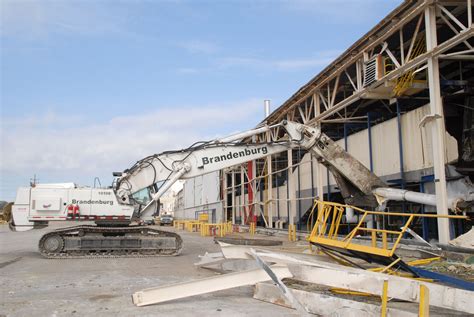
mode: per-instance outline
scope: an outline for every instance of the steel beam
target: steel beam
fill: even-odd
[[[240,168],[241,180],[241,196],[240,209],[239,207],[240,213],[240,219],[241,225],[244,225],[245,223],[245,217],[246,219],[245,212],[245,175],[243,166],[241,164]]]
[[[429,289],[430,293],[429,303],[433,306],[474,314],[474,303],[472,300],[474,292],[445,286],[440,284],[421,282],[406,278],[385,274],[367,271],[360,269],[348,268],[335,264],[333,268],[324,268],[315,266],[297,265],[289,265],[289,268],[295,279],[301,280],[307,282],[372,294],[380,296],[382,295],[384,281],[388,279],[388,297],[414,302],[420,302],[420,286],[423,285]]]
[[[223,214],[221,219],[225,220],[222,222],[226,222],[228,221],[227,217],[228,207],[228,188],[227,175],[228,175],[225,169],[224,168],[221,172],[222,178],[221,185],[223,189],[222,199],[223,205]]]
[[[287,203],[288,211],[288,222],[291,226],[292,225],[294,224],[294,220],[296,216],[296,186],[294,176],[292,171],[293,169],[292,155],[292,151],[290,148],[287,152],[288,157],[287,182],[287,193],[288,205]]]
[[[256,250],[257,254],[263,259],[268,262],[283,264],[287,264],[290,271],[293,275],[295,279],[310,283],[323,285],[372,294],[380,296],[382,295],[384,280],[389,282],[388,297],[418,303],[420,300],[420,286],[424,284],[429,290],[430,295],[429,302],[430,305],[443,308],[456,310],[474,315],[474,292],[466,290],[433,283],[424,282],[408,278],[369,271],[357,268],[349,267],[321,260],[321,258],[304,256],[300,254],[289,254],[260,250]],[[235,258],[252,259],[249,247],[239,246],[230,246],[226,247],[221,245],[222,252],[225,258],[230,259]]]
[[[373,49],[385,41],[407,23],[421,13],[423,13],[423,10],[433,1],[420,1],[403,17],[384,30],[383,34],[379,35],[375,41],[369,41],[367,35],[364,37],[366,47],[361,47],[364,45],[364,41],[361,39],[345,52],[343,57],[339,58],[330,65],[315,78],[290,99],[296,100],[292,102],[288,101],[283,105],[287,107],[283,110],[280,116],[284,116],[303,100],[313,93],[319,90],[327,83],[332,80],[350,66],[359,62],[363,54],[362,51],[368,51]],[[323,73],[331,73],[328,76],[320,79],[319,83],[315,83]],[[358,76],[358,87],[362,87],[362,80]],[[358,53],[349,56],[351,50]],[[358,73],[362,71],[361,65],[358,65],[359,71]],[[278,115],[274,119],[279,122]],[[342,60],[346,57],[346,61]],[[323,118],[319,117],[318,120]],[[340,104],[345,101],[341,101]]]
[[[271,280],[270,276],[262,269],[256,269],[242,272],[226,274],[220,276],[207,278],[188,282],[180,283],[154,288],[147,289],[134,293],[132,296],[133,303],[137,306],[143,306],[160,303],[177,299],[204,294],[227,289],[243,286],[257,284],[255,283]],[[271,268],[274,274],[280,279],[293,277],[286,266],[272,266]]]
[[[309,316],[307,310],[295,297],[293,293],[282,281],[275,273],[265,261],[261,259],[255,251],[255,250],[251,249],[250,251],[252,256],[254,257],[257,263],[271,278],[273,282],[277,285],[281,292],[287,300],[291,303],[291,307],[295,308],[300,316]]]
[[[320,316],[348,316],[357,317],[380,316],[381,309],[380,305],[352,299],[335,296],[331,296],[324,292],[312,292],[295,289],[291,289],[296,299],[311,313]],[[290,308],[292,304],[282,295],[277,286],[266,282],[256,284],[253,298]],[[387,316],[394,317],[414,317],[418,316],[417,312],[388,307],[387,312]]]
[[[236,207],[235,209],[236,201],[235,189],[236,190],[235,184],[236,186],[235,177],[235,172],[233,168],[232,170],[232,181],[231,179],[232,187],[232,224],[235,225],[236,223]]]
[[[324,111],[308,122],[308,126],[326,118],[343,109],[349,105],[359,100],[371,89],[373,89],[385,84],[385,83],[395,79],[405,72],[417,67],[427,62],[427,59],[433,57],[437,57],[452,48],[470,38],[474,35],[474,28],[471,27],[446,41],[430,49],[425,53],[407,62],[395,70],[386,75],[378,81],[367,88],[357,92],[330,108]]]
[[[268,173],[267,182],[267,200],[264,202],[267,207],[268,222],[268,226],[269,228],[273,228],[273,172],[272,159],[272,155],[270,155],[266,158],[267,162],[267,175]],[[271,143],[271,137],[269,132],[267,135],[267,141]]]

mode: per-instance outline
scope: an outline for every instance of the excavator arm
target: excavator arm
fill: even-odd
[[[119,174],[116,189],[116,195],[122,203],[129,204],[133,194],[158,182],[161,184],[146,207],[142,209],[139,217],[152,215],[154,209],[150,208],[177,180],[191,178],[285,151],[291,148],[301,148],[313,153],[317,157],[318,161],[327,167],[333,175],[344,200],[347,204],[382,208],[388,200],[405,200],[419,203],[432,204],[435,200],[434,195],[412,192],[395,188],[390,188],[376,175],[322,132],[319,128],[285,120],[280,123],[272,126],[265,126],[217,140],[201,143],[184,150],[165,152],[147,157],[139,161],[132,167]],[[285,135],[276,142],[264,143],[242,142],[250,137],[268,131],[279,126],[284,129]],[[465,201],[458,198],[451,198],[450,209],[458,211]]]
[[[143,189],[159,183],[158,191],[152,194],[152,200],[142,209],[140,217],[150,216],[152,212],[151,206],[178,180],[191,178],[267,156],[285,151],[289,148],[301,146],[305,140],[297,129],[302,129],[300,124],[283,121],[280,125],[272,126],[266,126],[224,138],[195,145],[187,149],[175,151],[169,151],[147,157],[139,161],[135,165],[121,173],[113,173],[118,177],[115,189],[116,194],[120,202],[124,204],[133,203],[133,194]],[[243,138],[251,136],[267,131],[281,125],[287,130],[287,137],[280,142],[264,143],[246,143],[238,142]]]
[[[162,196],[177,180],[191,178],[285,151],[291,148],[302,148],[312,152],[332,171],[343,194],[344,198],[351,202],[357,201],[372,205],[376,204],[375,197],[372,193],[372,189],[386,186],[376,175],[371,172],[362,164],[341,148],[317,128],[289,121],[283,121],[275,126],[266,126],[229,137],[200,144],[184,150],[165,152],[147,157],[139,161],[132,167],[119,174],[119,178],[116,184],[116,193],[119,200],[124,204],[131,203],[133,193],[157,183],[161,184],[157,192],[152,195],[152,200],[142,209],[140,217],[149,216],[152,212],[152,204]],[[268,143],[241,143],[242,139],[267,131],[280,125],[286,132],[281,141]]]
[[[387,188],[384,182],[317,128],[289,121],[284,121],[274,126],[265,126],[221,139],[197,144],[187,149],[165,152],[147,157],[139,161],[130,168],[115,175],[118,177],[114,188],[92,188],[78,187],[74,184],[51,184],[34,188],[20,188],[12,210],[13,218],[9,226],[14,230],[24,231],[45,226],[51,220],[94,220],[97,226],[82,225],[59,229],[45,234],[40,240],[39,247],[40,253],[49,258],[129,256],[135,254],[145,256],[178,255],[182,248],[182,239],[175,233],[137,226],[128,226],[132,221],[150,216],[157,210],[155,207],[158,200],[177,180],[191,178],[295,148],[303,149],[314,154],[333,174],[343,197],[346,203],[367,206],[384,205],[387,200],[404,200],[428,204],[436,204],[434,195],[407,191],[395,188]],[[243,142],[253,136],[270,131],[274,129],[285,132],[278,141],[263,143]],[[455,197],[451,209],[456,210],[465,205],[464,201]],[[154,188],[151,197],[141,198],[141,190]]]

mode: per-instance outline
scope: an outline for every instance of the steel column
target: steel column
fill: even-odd
[[[404,168],[403,147],[402,129],[401,124],[401,111],[399,103],[397,98],[396,104],[397,118],[398,137],[399,153],[400,174],[401,184],[401,188],[405,188],[405,181]]]
[[[372,147],[372,143],[371,124],[371,114],[369,111],[367,114],[367,121],[368,139],[369,151],[369,155],[370,171],[373,172],[373,158]]]
[[[344,140],[345,151],[347,152],[348,150],[348,139],[347,141],[348,133],[348,126],[345,122],[343,125]]]
[[[314,176],[313,155],[311,151],[310,154],[310,168],[311,186],[311,197],[315,198],[315,191],[314,180]]]
[[[222,181],[221,183],[223,187],[223,191],[222,189],[223,194],[222,201],[224,202],[223,207],[223,215],[222,220],[223,218],[225,223],[226,222],[228,221],[227,217],[228,207],[228,185],[227,172],[224,170],[223,169],[221,174],[222,176]]]
[[[280,187],[278,183],[278,177],[277,180],[277,185],[276,190],[277,188],[276,192],[277,196],[277,216],[278,220],[282,220],[280,218]]]
[[[330,176],[329,169],[326,168],[327,176],[327,201],[331,201],[331,197],[330,180]]]
[[[301,177],[300,172],[301,154],[300,150],[298,150],[297,155],[297,165],[298,163],[297,170],[297,179],[298,199],[298,208],[297,215],[298,213],[297,229],[300,230],[301,230],[301,211],[302,207],[301,202]]]
[[[265,205],[267,206],[268,222],[268,224],[269,228],[273,228],[273,177],[272,172],[273,174],[272,163],[272,155],[270,155],[266,158],[267,162],[267,172],[268,176],[267,181],[267,201],[265,201]]]
[[[240,166],[241,172],[240,171],[241,177],[241,205],[239,209],[240,211],[240,221],[242,225],[244,225],[246,216],[245,215],[245,180],[245,176],[243,166]]]
[[[248,181],[247,185],[248,197],[248,207],[247,205],[248,215],[247,222],[250,222],[254,220],[254,216],[253,211],[254,210],[253,205],[253,185],[252,187],[253,180],[252,182],[253,176],[253,161],[249,161],[247,164],[247,173]]]
[[[433,149],[433,158],[435,181],[435,189],[437,197],[437,215],[448,215],[447,189],[445,171],[445,126],[443,108],[441,97],[439,66],[439,61],[437,56],[432,56],[427,59],[428,65],[428,78],[431,116],[439,116],[442,118],[432,121],[431,126]],[[425,9],[426,48],[428,52],[434,49],[437,45],[436,18],[436,13],[435,6],[431,5]],[[450,240],[449,225],[449,220],[445,218],[438,218],[438,228],[439,242],[445,244]]]
[[[288,223],[292,225],[294,224],[294,219],[296,215],[296,188],[295,183],[294,176],[292,172],[293,167],[292,156],[292,148],[287,151],[288,155],[288,159],[287,180],[287,187],[288,209],[288,215],[289,219]]]
[[[235,207],[236,203],[236,199],[235,190],[236,192],[235,184],[236,186],[235,177],[235,172],[236,171],[232,170],[232,177],[231,181],[232,185],[232,224],[235,225],[236,223],[236,211]]]
[[[424,240],[429,241],[429,222],[427,217],[423,217],[422,220],[422,235]],[[420,185],[420,192],[424,193],[425,189],[425,183],[434,181],[434,176],[432,175],[426,175],[421,178]],[[421,213],[424,214],[425,212],[425,206],[423,203],[421,206]]]

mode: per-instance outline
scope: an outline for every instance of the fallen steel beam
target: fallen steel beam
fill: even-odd
[[[147,289],[134,293],[132,296],[133,303],[137,306],[143,306],[160,303],[172,300],[204,294],[236,287],[256,284],[256,283],[270,280],[269,276],[263,269],[256,269],[242,272],[226,274],[220,276],[207,278],[188,282],[180,283],[154,288]],[[273,265],[271,268],[275,275],[280,279],[293,277],[286,266]]]
[[[322,316],[345,316],[358,317],[381,316],[381,311],[380,304],[358,301],[330,295],[319,292],[311,292],[294,289],[290,289],[298,300],[310,313]],[[255,289],[254,298],[260,300],[290,308],[292,307],[291,303],[282,295],[277,286],[269,283],[257,283]],[[397,308],[388,307],[387,311],[387,316],[392,317],[414,317],[418,316],[418,307],[415,306],[414,311],[404,310]]]
[[[388,280],[388,297],[419,303],[420,299],[420,285],[426,286],[429,290],[430,297],[429,302],[430,306],[434,306],[474,314],[474,292],[432,283],[421,282],[411,279],[352,268],[342,267],[338,265],[333,268],[326,268],[314,266],[300,265],[289,265],[289,268],[295,279],[317,284],[346,289],[378,295],[382,295],[383,285],[384,280]]]
[[[388,297],[414,302],[419,302],[420,298],[420,284],[425,286],[429,289],[430,299],[429,305],[474,314],[474,292],[433,283],[422,282],[412,279],[358,269],[308,258],[298,259],[298,256],[291,256],[287,254],[257,250],[257,254],[263,259],[268,262],[280,263],[281,264],[286,263],[295,279],[311,283],[347,289],[382,296],[383,283],[386,279],[389,282]],[[250,248],[238,247],[240,248],[233,247],[229,248],[222,248],[222,252],[226,258],[249,258]]]
[[[287,300],[291,303],[291,307],[296,309],[300,316],[308,316],[308,311],[295,297],[291,290],[286,286],[270,267],[270,266],[265,263],[257,254],[255,250],[251,249],[251,254],[255,259],[257,263],[262,269],[266,271],[273,281],[277,285],[281,292]]]

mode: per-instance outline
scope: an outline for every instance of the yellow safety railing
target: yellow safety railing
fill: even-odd
[[[404,74],[397,78],[395,86],[393,90],[394,96],[401,96],[406,90],[412,86],[416,73],[416,68],[403,73]],[[412,51],[408,57],[406,62],[411,60],[424,53],[426,50],[425,40],[421,37],[416,43]]]
[[[289,224],[288,227],[288,240],[291,241],[295,241],[297,240],[296,235],[296,225],[292,224]]]
[[[392,63],[390,58],[386,57],[383,64],[384,66],[384,75],[386,75],[391,72],[396,68],[394,63],[393,62]]]
[[[227,222],[223,223],[201,223],[200,226],[200,230],[201,236],[217,236],[222,237],[228,234],[232,233],[232,231],[233,227],[231,222]]]
[[[199,232],[201,230],[201,226],[202,222],[196,221],[187,221],[185,224],[186,230],[190,232]]]
[[[253,235],[256,233],[256,223],[254,222],[250,222],[249,232],[252,236]]]
[[[419,293],[419,312],[418,317],[429,317],[429,289],[426,285],[420,284]],[[388,299],[389,301],[388,294],[388,280],[383,280],[383,286],[381,300],[381,317],[384,317],[388,316]]]
[[[182,230],[186,230],[190,232],[195,232],[200,230],[200,228],[201,222],[193,219],[189,220],[190,219],[181,219],[179,220],[174,220],[173,223],[173,227],[176,229]]]
[[[185,230],[186,228],[187,223],[194,220],[185,219],[182,219],[178,220],[174,220],[173,223],[173,227],[176,229]]]
[[[316,200],[317,210],[317,220],[311,232],[309,239],[311,243],[332,247],[362,252],[387,257],[391,257],[394,253],[400,241],[407,229],[416,217],[444,218],[459,219],[468,219],[465,216],[421,214],[390,212],[367,211],[353,206],[330,202],[320,201]],[[400,230],[390,230],[370,228],[363,227],[368,217],[374,215],[397,216],[406,218],[404,225]],[[342,218],[346,208],[350,208],[359,213],[359,221],[353,229],[346,235],[339,235]],[[366,245],[354,240],[357,233],[370,233],[371,239],[371,245]],[[389,247],[388,240],[389,237],[393,237],[394,241],[391,247]]]

